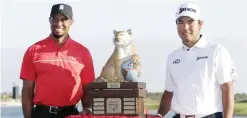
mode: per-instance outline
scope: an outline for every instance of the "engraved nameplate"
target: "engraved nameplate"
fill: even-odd
[[[135,114],[136,113],[135,110],[124,110],[124,114]]]
[[[106,113],[121,113],[121,99],[119,98],[107,98],[106,103]]]
[[[93,111],[94,114],[105,114],[105,112],[103,111]]]
[[[135,105],[135,102],[124,102],[124,105]]]
[[[95,110],[104,110],[105,109],[104,106],[96,106],[92,108]]]
[[[120,88],[120,83],[107,83],[107,88]]]
[[[94,102],[93,105],[96,106],[104,105],[104,102]]]
[[[124,101],[135,101],[135,98],[123,98]]]
[[[104,98],[93,98],[93,101],[104,101]]]
[[[124,109],[135,109],[135,106],[124,106]]]

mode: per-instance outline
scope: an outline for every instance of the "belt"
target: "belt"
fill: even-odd
[[[67,106],[61,107],[52,106],[48,106],[40,104],[38,106],[37,104],[35,108],[40,108],[48,111],[49,113],[56,114],[59,112],[65,111],[66,110],[70,110],[76,108],[76,105]]]
[[[176,114],[176,116],[180,116],[177,118],[201,118],[206,116],[208,115],[186,115],[180,114]]]
[[[213,116],[217,116],[222,117],[222,112],[216,112],[216,113],[204,115],[186,115],[180,114],[176,114],[176,117],[174,118],[205,118]]]

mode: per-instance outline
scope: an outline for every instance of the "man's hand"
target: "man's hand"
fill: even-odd
[[[92,114],[91,103],[91,101],[89,97],[88,96],[87,85],[83,85],[83,88],[84,92],[82,97],[81,100],[82,105],[83,109],[80,113],[82,115],[87,115]]]
[[[159,114],[155,114],[157,115],[148,115],[148,118],[164,118]]]
[[[228,82],[221,85],[222,94],[222,98],[223,110],[224,118],[232,118],[234,109],[234,98],[233,87],[232,82]]]
[[[160,118],[164,118],[163,117],[161,114],[156,114],[156,117]]]
[[[83,109],[80,113],[80,115],[91,115],[92,113],[92,112],[91,108],[83,108]]]

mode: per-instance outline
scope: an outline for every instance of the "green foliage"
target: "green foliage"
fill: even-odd
[[[155,92],[155,93],[150,92],[147,94],[147,98],[155,101],[160,101],[161,98],[163,93],[159,92]]]
[[[5,102],[10,100],[11,98],[12,100],[12,95],[9,93],[2,93],[1,96],[1,102]]]
[[[234,112],[234,114],[239,115],[247,115],[247,102],[245,103],[235,103]]]
[[[235,94],[235,101],[239,103],[242,103],[247,102],[247,94],[245,93],[239,93]]]

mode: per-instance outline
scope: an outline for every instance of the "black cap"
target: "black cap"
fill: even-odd
[[[62,3],[61,4],[57,4],[53,5],[51,10],[50,17],[52,17],[56,15],[57,14],[62,14],[66,16],[67,18],[71,18],[72,19],[73,18],[73,14],[72,7],[69,5]]]

